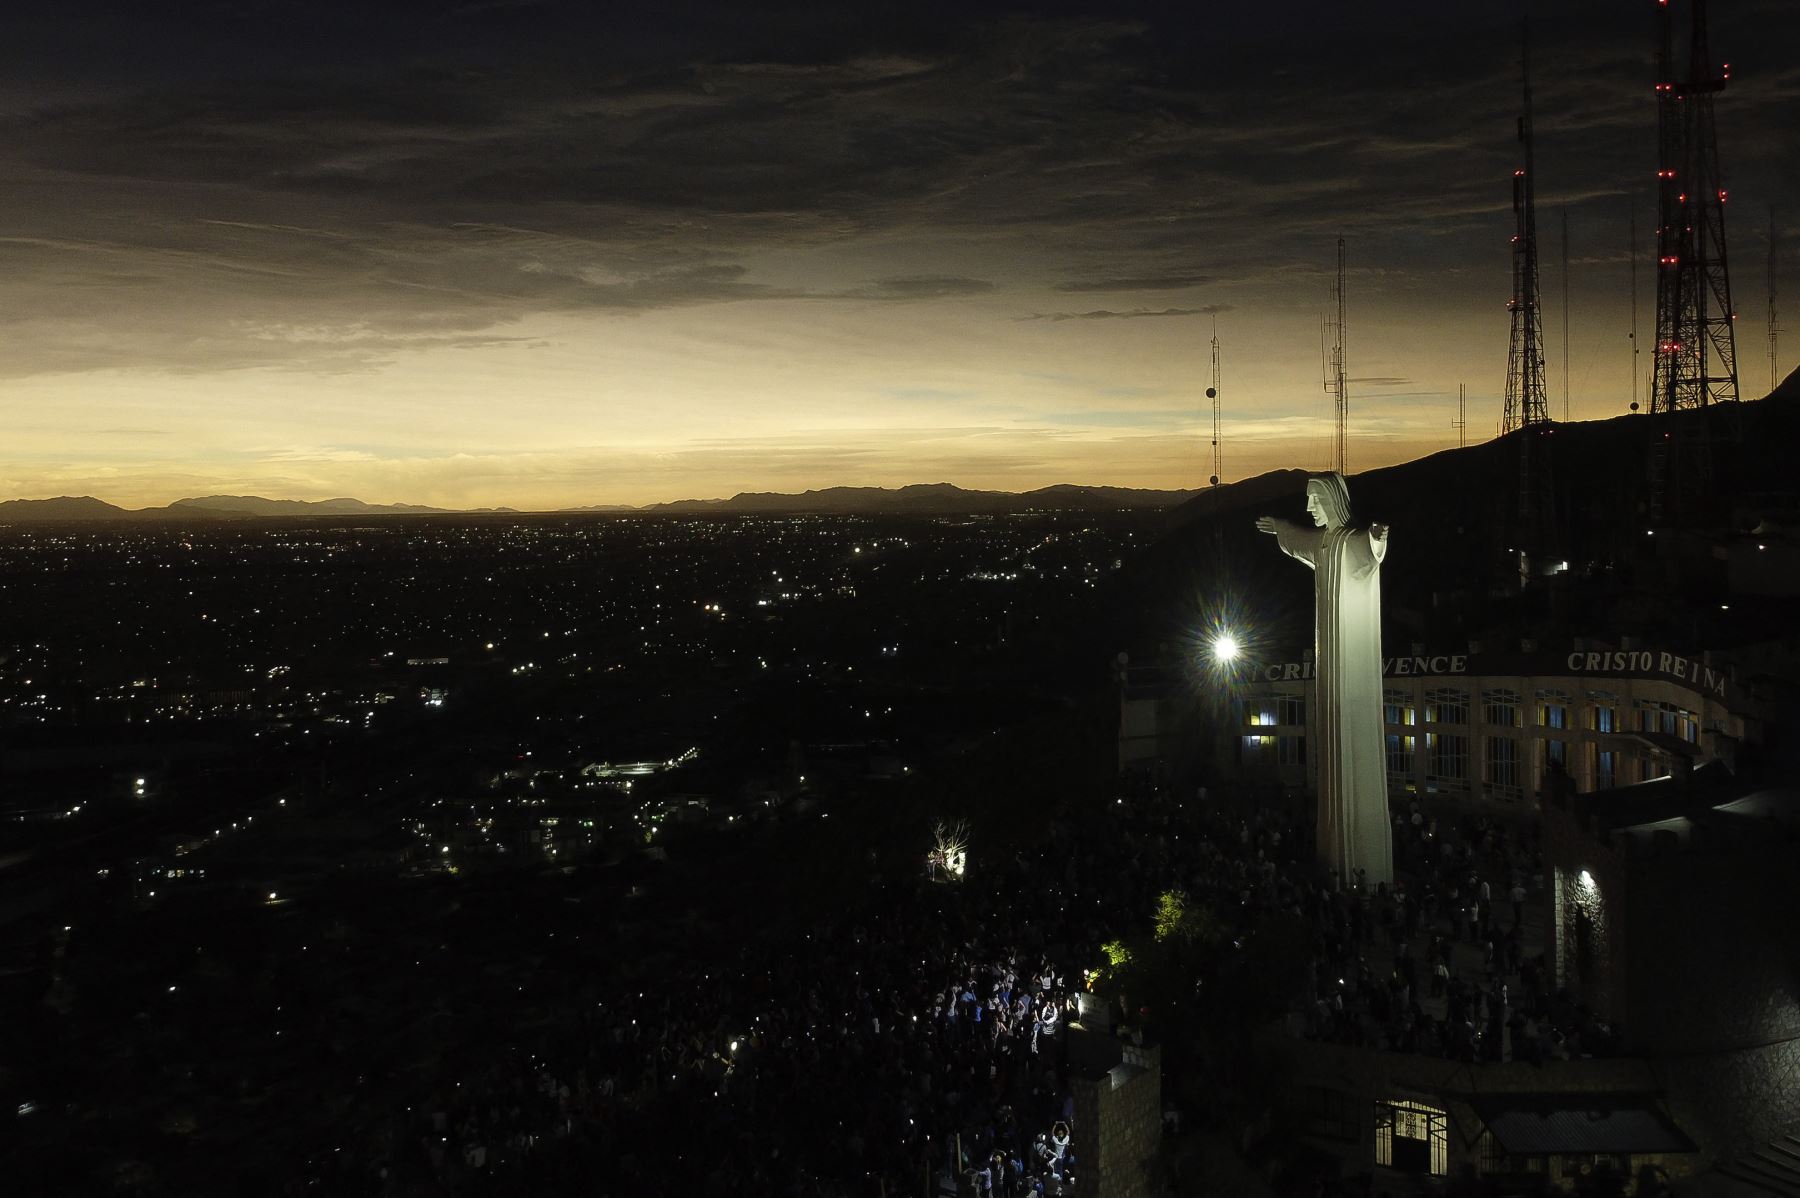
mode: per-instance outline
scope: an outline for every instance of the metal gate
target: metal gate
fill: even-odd
[[[1448,1112],[1407,1100],[1389,1100],[1375,1103],[1375,1155],[1377,1164],[1399,1170],[1442,1176],[1447,1175],[1448,1137]]]

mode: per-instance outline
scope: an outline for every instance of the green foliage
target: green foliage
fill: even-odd
[[[1186,895],[1178,891],[1168,891],[1161,895],[1155,920],[1155,936],[1158,941],[1163,941],[1179,935],[1186,910]]]
[[[1160,942],[1169,942],[1173,945],[1209,945],[1217,942],[1221,935],[1220,926],[1212,910],[1204,904],[1191,904],[1186,893],[1171,890],[1160,896],[1155,921],[1155,939]]]
[[[1114,970],[1121,970],[1131,963],[1133,955],[1130,949],[1123,941],[1115,939],[1102,945],[1102,950],[1108,958],[1109,963]]]

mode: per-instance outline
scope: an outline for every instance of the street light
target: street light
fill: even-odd
[[[1229,634],[1221,634],[1213,640],[1211,648],[1214,659],[1221,664],[1229,663],[1237,657],[1240,651],[1240,645],[1236,638]]]

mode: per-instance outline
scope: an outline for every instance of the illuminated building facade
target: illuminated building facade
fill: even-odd
[[[1582,648],[1562,652],[1509,654],[1479,652],[1416,654],[1384,658],[1383,727],[1389,793],[1394,796],[1439,795],[1516,802],[1541,794],[1546,779],[1560,772],[1581,792],[1607,790],[1669,775],[1699,759],[1734,758],[1739,745],[1761,738],[1757,709],[1724,665],[1660,649]],[[1307,748],[1313,733],[1311,662],[1262,664],[1243,691],[1236,759],[1244,774],[1310,790],[1314,771]]]

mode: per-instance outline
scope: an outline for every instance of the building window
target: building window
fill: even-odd
[[[1276,723],[1274,706],[1266,700],[1253,706],[1246,703],[1245,713],[1246,723],[1252,726],[1272,726]]]
[[[1596,732],[1611,733],[1615,731],[1617,718],[1616,709],[1610,706],[1595,706],[1593,710],[1593,727]]]
[[[1496,689],[1483,692],[1483,703],[1484,721],[1492,726],[1515,727],[1519,725],[1519,710],[1520,700],[1518,692],[1504,689]]]
[[[1302,696],[1281,695],[1277,697],[1277,724],[1284,726],[1301,726],[1305,724],[1305,702]]]
[[[1596,789],[1604,790],[1613,789],[1617,784],[1617,752],[1612,750],[1599,750],[1596,755],[1596,768],[1595,781]]]
[[[1538,691],[1539,709],[1539,725],[1550,728],[1563,729],[1569,727],[1569,708],[1570,698],[1566,693],[1559,690],[1546,689]]]
[[[1644,700],[1638,703],[1640,718],[1640,731],[1654,732],[1684,740],[1690,743],[1698,742],[1699,720],[1695,713],[1668,703]]]
[[[1567,769],[1567,742],[1559,740],[1551,740],[1546,742],[1546,763],[1554,763]]]
[[[1519,756],[1519,741],[1510,737],[1490,737],[1487,741],[1486,781],[1489,795],[1514,801],[1521,796]]]
[[[1437,689],[1427,692],[1425,698],[1425,721],[1431,723],[1463,725],[1468,723],[1468,711],[1469,698],[1467,692],[1451,689]]]
[[[1395,791],[1411,791],[1413,787],[1413,776],[1416,736],[1389,732],[1386,737],[1386,759],[1389,789]]]
[[[1306,736],[1277,736],[1278,763],[1283,766],[1304,766],[1306,762]]]
[[[1465,789],[1468,778],[1468,738],[1460,734],[1432,733],[1427,735],[1428,767],[1428,782],[1442,782],[1452,784],[1452,789]]]
[[[1439,1176],[1447,1175],[1448,1123],[1446,1112],[1407,1100],[1396,1100],[1375,1103],[1376,1164],[1402,1171]]]
[[[1389,726],[1414,726],[1417,722],[1417,709],[1411,703],[1411,698],[1407,691],[1394,689],[1384,690],[1384,723]]]
[[[1352,1142],[1360,1141],[1361,1133],[1356,1116],[1357,1106],[1348,1094],[1322,1086],[1305,1086],[1299,1092],[1299,1112],[1305,1131],[1313,1136]]]

